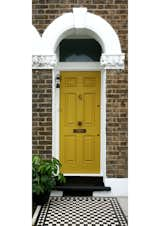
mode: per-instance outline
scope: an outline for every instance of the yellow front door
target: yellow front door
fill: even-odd
[[[75,72],[62,72],[60,77],[61,81],[60,88],[60,160],[62,164],[62,169],[63,173],[100,173],[100,72]]]

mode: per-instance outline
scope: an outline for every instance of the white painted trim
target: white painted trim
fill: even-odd
[[[70,62],[60,63],[59,62],[57,66],[58,52],[56,56],[56,54],[52,55],[33,55],[32,58],[32,69],[53,69],[56,65],[56,68],[64,68],[67,70],[72,67],[73,71],[74,69],[75,71],[77,62],[73,62],[72,66]],[[87,63],[88,69],[94,70],[98,68],[101,69],[124,69],[124,61],[125,57],[124,54],[118,55],[112,55],[104,54],[102,53],[100,60],[100,62],[79,62],[79,67],[82,67],[83,63]]]
[[[75,35],[73,34],[79,35],[84,29],[89,35],[89,36],[93,37],[99,42],[102,47],[103,51],[103,53],[111,54],[112,55],[117,54],[121,54],[121,47],[119,39],[117,34],[109,23],[105,20],[99,16],[92,13],[87,12],[87,8],[73,8],[73,12],[67,13],[65,13],[59,17],[54,20],[46,29],[42,35],[42,41],[45,46],[45,54],[49,55],[54,52],[55,54],[56,49],[59,44],[61,40],[70,35]]]
[[[100,63],[102,67],[103,65],[105,69],[124,69],[124,65],[125,55],[124,53],[120,54],[116,54],[112,55],[102,53],[100,60]]]
[[[33,44],[32,53],[34,57],[33,60],[33,68],[38,69],[44,69],[53,68],[56,62],[56,58],[55,57],[57,48],[60,42],[65,38],[69,36],[80,36],[85,33],[87,37],[91,37],[98,41],[101,46],[103,51],[100,62],[103,67],[107,69],[124,69],[124,55],[121,51],[120,41],[118,36],[110,24],[105,20],[99,16],[91,13],[87,12],[87,8],[83,8],[73,8],[73,12],[63,14],[52,22],[45,30],[41,37],[34,27],[32,28],[33,38]]]
[[[57,157],[55,158],[59,159],[59,152],[56,150],[59,150],[59,89],[56,88],[56,76],[57,76],[59,72],[55,69],[53,70],[52,71],[52,156]]]
[[[100,64],[100,62],[62,62],[64,63],[60,62],[59,62],[56,67],[58,70],[65,71],[98,71],[102,70],[103,67]]]
[[[32,69],[53,69],[54,67],[57,63],[57,58],[56,54],[52,55],[32,55]]]
[[[104,183],[107,188],[108,186],[111,187],[111,191],[107,192],[107,196],[128,196],[128,178],[105,178],[105,179]]]
[[[58,159],[60,158],[59,151],[60,143],[59,145],[60,141],[60,135],[59,137],[60,131],[60,115],[59,117],[60,111],[60,88],[56,88],[55,91],[56,89],[56,97],[55,95],[56,99],[55,97],[56,107],[56,155]],[[59,73],[61,72],[57,71],[57,75],[61,74]]]
[[[101,70],[101,135],[100,137],[101,141],[100,139],[101,151],[101,161],[103,164],[102,168],[103,178],[103,183],[106,176],[106,160],[107,162],[106,157],[106,126],[107,122],[106,121],[106,111],[107,113],[106,108],[106,70],[102,69],[104,70]]]
[[[55,130],[56,126],[56,113],[55,108],[56,110],[55,94],[55,78],[56,72],[53,68],[52,73],[52,157],[53,155],[56,159],[57,158],[56,153],[56,134],[55,136],[56,128]]]
[[[35,224],[37,220],[37,218],[41,209],[41,206],[39,204],[36,209],[32,218],[32,226],[35,226]]]
[[[103,179],[107,178],[106,177],[106,70],[101,70],[101,97],[100,124],[100,173],[98,174],[66,174],[64,175],[73,176],[103,176]],[[59,88],[55,88],[56,84],[55,83],[55,79],[58,74],[60,74],[60,70],[59,72],[60,67],[58,67],[58,70],[53,70],[53,74],[52,81],[53,79],[52,85],[53,83],[52,92],[52,105],[53,103],[52,112],[52,117],[55,117],[52,121],[52,134],[53,138],[52,139],[53,143],[52,148],[52,155],[59,159],[59,139],[60,135],[59,126],[60,120],[59,116],[60,100],[60,90]],[[91,71],[87,69],[89,68],[87,63],[83,63],[83,67],[82,69],[82,65],[78,63],[74,64],[74,69],[77,71]],[[70,63],[70,67],[67,68],[72,71],[73,67],[72,68],[72,63]],[[63,72],[65,68],[63,63],[61,72],[62,70]],[[96,64],[94,67],[98,71],[99,71],[99,67],[96,68]]]

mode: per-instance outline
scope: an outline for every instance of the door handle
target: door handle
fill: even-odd
[[[82,122],[80,121],[78,121],[78,125],[81,126],[82,124]]]

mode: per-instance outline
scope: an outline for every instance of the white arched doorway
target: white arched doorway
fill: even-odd
[[[86,175],[99,176],[103,176],[104,180],[106,177],[106,69],[124,69],[124,55],[121,51],[121,47],[119,39],[116,33],[110,24],[100,17],[91,13],[87,12],[87,8],[73,8],[73,12],[64,14],[52,22],[43,33],[42,37],[38,36],[34,31],[35,36],[34,40],[33,53],[32,63],[33,69],[52,69],[53,71],[52,98],[53,102],[52,109],[52,121],[53,141],[52,139],[53,155],[59,159],[59,104],[60,100],[59,95],[59,91],[56,87],[59,80],[57,79],[61,71],[100,71],[101,75],[101,98],[100,103],[101,107],[100,114],[100,173],[96,174],[84,174]],[[69,36],[73,37],[77,35],[78,36],[86,36],[90,37],[94,39],[101,45],[102,51],[101,57],[99,62],[93,62],[87,63],[83,62],[79,63],[63,63],[59,62],[58,49],[60,42],[65,38]],[[85,175],[83,174],[75,174],[78,175]],[[37,42],[35,40],[36,38]]]

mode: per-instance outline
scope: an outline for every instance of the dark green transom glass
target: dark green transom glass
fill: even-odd
[[[61,41],[60,46],[60,62],[96,62],[100,61],[100,58],[102,50],[100,45],[96,40],[92,39],[65,39]]]

